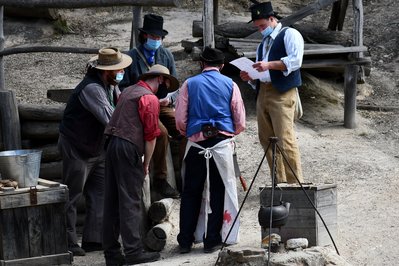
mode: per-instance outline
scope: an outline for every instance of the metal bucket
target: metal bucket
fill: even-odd
[[[2,179],[12,179],[18,182],[18,187],[21,188],[33,186],[37,186],[39,175],[42,150],[31,150],[27,149],[25,150],[12,150],[0,152],[0,171]]]

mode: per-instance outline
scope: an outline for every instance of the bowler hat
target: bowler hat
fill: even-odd
[[[217,64],[224,64],[224,59],[225,57],[222,51],[215,48],[211,48],[207,46],[204,50],[200,56],[201,61],[208,63]]]
[[[272,5],[271,2],[264,2],[262,3],[257,3],[253,5],[250,7],[251,15],[251,20],[248,22],[251,22],[260,19],[266,19],[272,16],[278,18],[278,19],[282,18],[278,15],[278,13],[273,11]]]
[[[141,31],[145,33],[163,37],[167,35],[168,33],[169,32],[163,29],[163,18],[164,17],[153,14],[146,14],[144,17],[143,27],[138,29]]]
[[[145,80],[158,76],[162,76],[170,80],[170,86],[168,89],[169,92],[172,92],[178,89],[179,85],[178,81],[174,76],[170,75],[170,72],[168,68],[164,66],[159,64],[155,64],[145,73],[139,76],[138,80]]]
[[[88,64],[93,67],[102,70],[118,70],[123,69],[129,66],[132,62],[132,58],[129,56],[120,52],[118,48],[111,47],[107,47],[105,48],[101,48],[96,56],[92,57],[89,61]]]

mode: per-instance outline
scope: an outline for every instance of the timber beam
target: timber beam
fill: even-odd
[[[10,7],[29,8],[76,8],[99,7],[124,6],[160,6],[158,7],[167,6],[180,6],[180,0],[11,0],[0,0],[0,6]]]

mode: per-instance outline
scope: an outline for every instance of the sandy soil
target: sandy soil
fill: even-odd
[[[342,83],[332,80],[320,80],[305,74],[306,84],[301,92],[305,115],[297,124],[297,132],[302,158],[304,176],[307,182],[320,183],[336,183],[338,187],[338,235],[335,240],[342,256],[353,265],[396,265],[399,258],[397,240],[399,236],[399,210],[395,207],[399,202],[397,195],[399,171],[399,118],[398,109],[389,112],[357,111],[357,129],[344,129],[343,124],[343,100]],[[6,47],[22,45],[41,45],[89,47],[117,46],[124,50],[129,47],[131,9],[119,8],[105,8],[97,10],[85,9],[63,11],[63,15],[67,18],[72,34],[60,35],[48,21],[7,19],[5,27]],[[365,2],[365,44],[370,47],[373,64],[370,77],[366,78],[367,84],[360,87],[359,102],[387,106],[398,106],[399,101],[397,72],[398,66],[398,21],[397,17],[398,5],[395,0]],[[5,57],[5,72],[6,88],[15,91],[19,102],[54,104],[45,97],[47,89],[72,89],[83,76],[85,64],[90,55],[61,54],[19,54]],[[247,130],[237,137],[239,161],[242,173],[249,185],[263,154],[258,140],[256,121],[253,110],[253,99],[247,98],[246,103],[248,113]],[[241,215],[241,238],[239,246],[259,247],[261,235],[257,217],[259,206],[259,197],[257,188],[270,183],[270,177],[267,165],[263,165]],[[165,17],[165,27],[170,33],[165,40],[165,45],[174,50],[181,50],[180,40],[191,37],[192,20],[201,20],[201,9],[185,6],[185,9],[171,8],[154,8],[153,11]],[[197,245],[189,255],[177,254],[177,241],[179,201],[176,201],[170,221],[175,225],[166,247],[162,252],[162,260],[150,265],[212,265],[216,260],[217,254],[203,254],[201,245]],[[177,62],[178,73],[180,82],[200,69],[188,54],[186,59]],[[229,9],[221,8],[221,21],[232,20],[247,21],[250,15],[228,5]],[[73,265],[104,265],[101,252],[93,252],[84,257],[76,257]],[[322,14],[308,18],[320,23],[327,23],[328,10]],[[291,10],[284,5],[291,1],[280,1],[283,13]],[[242,87],[243,95],[251,95],[247,87]],[[245,195],[240,186],[240,203]],[[394,22],[388,24],[389,19]]]

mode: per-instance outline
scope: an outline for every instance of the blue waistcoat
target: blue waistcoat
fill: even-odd
[[[278,70],[269,70],[270,75],[272,84],[278,91],[282,93],[287,91],[295,87],[302,85],[302,82],[300,73],[300,69],[299,69],[292,72],[287,76],[284,75],[282,71]],[[285,49],[284,38],[287,28],[284,28],[276,37],[273,43],[268,56],[268,61],[272,61],[279,60],[283,57],[288,56]]]
[[[200,132],[203,125],[207,124],[211,124],[221,130],[234,133],[234,127],[231,110],[231,104],[233,85],[233,80],[214,70],[210,71],[206,71],[188,79],[188,94],[189,100],[187,130],[187,137],[189,137],[196,133]]]

